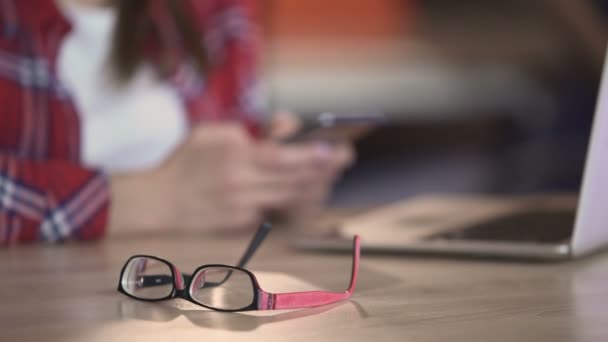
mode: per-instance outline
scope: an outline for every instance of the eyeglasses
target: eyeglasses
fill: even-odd
[[[228,312],[258,310],[290,309],[321,306],[347,299],[351,296],[356,286],[360,253],[360,240],[358,236],[353,237],[353,257],[351,277],[348,289],[342,292],[318,291],[283,293],[270,293],[262,289],[253,273],[243,268],[265,238],[271,228],[268,223],[261,225],[237,266],[232,266],[215,264],[199,266],[191,275],[181,273],[177,267],[168,261],[154,256],[142,255],[136,255],[128,259],[121,272],[118,291],[135,299],[147,301],[158,301],[176,298],[182,298],[209,309]]]

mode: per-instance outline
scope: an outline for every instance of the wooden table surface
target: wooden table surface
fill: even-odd
[[[55,246],[25,246],[0,250],[0,341],[180,341],[198,338],[202,341],[230,340],[267,341],[551,341],[608,341],[608,252],[574,262],[549,264],[394,256],[362,255],[359,285],[351,301],[313,309],[246,314],[236,313],[228,314],[203,310],[180,300],[158,303],[144,303],[127,298],[116,291],[118,275],[124,261],[134,253],[154,254],[172,260],[184,270],[192,270],[201,263],[234,263],[248,241],[247,237],[234,238],[188,237],[149,237],[145,239],[106,240],[99,243]],[[270,290],[296,291],[314,289],[342,290],[348,282],[351,256],[340,254],[319,254],[300,252],[289,247],[287,232],[273,231],[248,268],[260,275],[262,286]]]

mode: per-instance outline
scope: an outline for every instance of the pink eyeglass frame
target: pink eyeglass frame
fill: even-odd
[[[355,289],[357,283],[360,257],[360,237],[356,234],[353,240],[353,248],[351,276],[348,288],[343,292],[320,291],[291,292],[287,293],[271,293],[263,290],[254,274],[248,270],[240,267],[216,264],[200,266],[192,273],[193,277],[182,274],[176,266],[165,260],[154,256],[142,255],[136,255],[129,258],[122,270],[118,288],[118,291],[132,298],[145,301],[158,301],[176,298],[182,298],[196,304],[212,310],[228,312],[262,310],[279,310],[315,307],[330,304],[350,298]],[[254,290],[252,303],[245,307],[236,309],[223,309],[209,306],[196,301],[189,292],[195,276],[205,269],[219,267],[243,272],[249,276]],[[168,265],[172,273],[173,289],[168,296],[156,299],[146,299],[135,296],[127,292],[122,281],[124,273],[131,260],[138,257],[151,258]],[[148,279],[144,281],[151,286],[166,283],[164,276],[145,276],[155,279]]]
[[[269,293],[261,289],[256,280],[255,283],[259,293],[257,300],[257,310],[272,310],[291,309],[313,307],[326,305],[350,298],[355,289],[358,277],[359,262],[360,256],[360,238],[357,234],[353,240],[353,253],[351,277],[349,286],[344,292],[316,291],[297,292],[285,293]]]

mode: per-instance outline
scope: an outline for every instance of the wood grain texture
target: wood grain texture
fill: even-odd
[[[154,254],[172,260],[184,270],[193,270],[198,264],[234,262],[248,241],[248,237],[233,238],[203,237],[156,237],[133,240],[107,240],[99,243],[42,247],[29,246],[0,250],[0,341],[158,341],[192,339],[232,341],[346,341],[608,341],[608,253],[569,263],[545,264],[392,256],[362,255],[359,284],[351,301],[321,308],[248,314],[227,314],[202,310],[185,302],[145,303],[132,300],[119,294],[116,289],[120,268],[127,257],[137,253]],[[282,290],[303,291],[316,289],[341,290],[347,285],[350,269],[350,257],[345,254],[319,254],[298,252],[288,246],[289,233],[275,230],[254,258],[249,268],[261,275],[262,286],[272,291]]]

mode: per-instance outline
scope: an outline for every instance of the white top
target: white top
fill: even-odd
[[[58,58],[58,78],[72,94],[80,116],[81,128],[81,158],[84,164],[93,167],[98,167],[110,172],[115,171],[140,170],[153,167],[161,163],[185,137],[187,129],[186,114],[183,105],[174,89],[156,77],[152,66],[143,64],[136,72],[132,80],[123,85],[113,84],[110,78],[107,65],[116,13],[113,8],[98,8],[72,4],[61,4],[62,11],[72,24],[72,30],[62,43]]]

